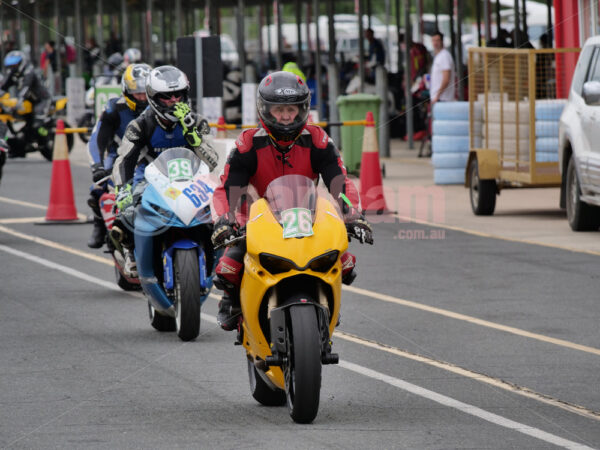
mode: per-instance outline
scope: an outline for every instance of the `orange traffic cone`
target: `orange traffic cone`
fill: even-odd
[[[218,117],[217,127],[217,131],[216,138],[223,138],[223,139],[227,137],[226,135],[225,120],[223,116]]]
[[[86,223],[86,221],[79,219],[75,205],[68,149],[66,137],[64,131],[64,120],[57,120],[56,129],[54,140],[52,170],[49,202],[45,220],[42,224],[59,223]]]
[[[386,205],[383,189],[381,171],[379,160],[379,150],[373,115],[372,111],[368,111],[366,117],[366,124],[364,129],[362,153],[360,171],[360,193],[362,208],[365,213],[374,213],[381,214],[391,212]]]

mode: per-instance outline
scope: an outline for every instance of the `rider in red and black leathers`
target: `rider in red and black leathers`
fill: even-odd
[[[266,77],[258,86],[257,105],[261,128],[246,130],[238,137],[235,148],[230,155],[221,178],[221,184],[214,193],[214,207],[218,218],[213,235],[213,243],[220,246],[235,236],[238,225],[235,214],[244,204],[247,187],[252,184],[261,198],[270,182],[283,175],[297,174],[309,177],[317,182],[320,176],[333,197],[339,200],[350,233],[363,242],[373,243],[371,227],[359,213],[345,204],[339,194],[343,194],[358,208],[359,196],[354,184],[349,180],[337,148],[322,128],[306,124],[310,102],[310,92],[301,78],[288,72],[276,72]],[[232,309],[239,305],[239,293],[243,271],[243,258],[246,251],[245,244],[227,248],[217,267],[215,285],[226,292],[219,304],[218,322],[224,330],[231,330],[236,326]],[[347,251],[341,256],[343,269],[342,278],[344,283],[350,284],[356,275],[354,269],[356,257]],[[292,122],[282,124],[271,112],[271,108],[290,106],[297,112]]]

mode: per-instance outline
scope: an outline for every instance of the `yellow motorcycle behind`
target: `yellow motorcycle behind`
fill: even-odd
[[[238,332],[238,342],[246,348],[251,394],[262,405],[275,406],[287,404],[290,415],[296,423],[311,423],[318,413],[322,364],[338,364],[338,355],[331,351],[331,337],[338,320],[340,308],[342,266],[339,258],[348,247],[347,231],[337,207],[324,196],[318,195],[314,182],[303,175],[286,175],[271,182],[266,191],[265,196],[251,205],[245,235],[230,244],[241,244],[240,240],[245,238],[247,250],[244,260],[245,269],[241,285],[240,300],[242,317]]]
[[[6,140],[9,146],[9,157],[24,157],[27,153],[39,151],[48,161],[52,160],[56,122],[60,115],[64,115],[67,102],[67,97],[53,97],[47,117],[43,125],[43,130],[34,129],[33,122],[33,107],[30,101],[25,100],[17,111],[17,99],[11,97],[7,92],[0,96],[0,121],[6,123],[10,132]],[[74,139],[72,134],[66,134],[69,153],[72,150]],[[65,120],[65,128],[70,127]]]

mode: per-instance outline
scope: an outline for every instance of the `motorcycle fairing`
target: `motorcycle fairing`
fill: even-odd
[[[210,201],[215,188],[215,184],[208,175],[208,169],[203,163],[190,181],[170,181],[168,176],[163,173],[153,162],[145,168],[145,177],[149,184],[143,195],[142,202],[143,209],[150,210],[156,215],[161,216],[152,205],[172,213],[171,217],[163,216],[170,224],[169,226],[189,227],[213,221],[210,212]],[[165,225],[154,224],[152,231]]]
[[[135,257],[137,264],[137,268],[141,286],[148,299],[154,308],[172,317],[175,317],[175,309],[173,303],[167,298],[166,294],[155,275],[153,266],[154,246],[154,236],[136,233],[134,234],[135,244]]]
[[[270,297],[275,295],[275,286],[286,279],[300,275],[308,276],[309,281],[313,276],[316,282],[325,283],[331,287],[333,302],[333,309],[330,313],[329,335],[333,333],[337,320],[341,296],[341,263],[339,258],[327,273],[315,273],[307,266],[310,260],[333,250],[338,250],[340,255],[347,250],[348,244],[346,229],[333,204],[322,197],[318,197],[313,227],[314,234],[308,237],[289,239],[284,239],[282,226],[272,213],[266,200],[261,199],[251,205],[247,227],[247,252],[244,258],[245,269],[241,287],[241,304],[244,320],[243,326],[244,338],[244,346],[251,357],[264,360],[272,355],[270,344],[263,332],[259,321],[261,305],[268,291]],[[259,256],[262,252],[284,257],[294,262],[297,267],[307,269],[301,271],[294,269],[279,274],[273,275],[261,266]],[[283,373],[279,367],[271,366],[265,373],[274,379],[281,389],[284,385]],[[278,300],[269,298],[269,302]]]

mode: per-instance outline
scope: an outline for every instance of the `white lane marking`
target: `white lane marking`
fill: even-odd
[[[138,297],[141,295],[137,293],[124,291],[115,283],[109,282],[63,265],[16,249],[0,244],[0,250],[53,269],[58,270],[64,273],[83,280],[103,287],[132,295]]]
[[[339,360],[339,366],[346,369],[367,377],[378,380],[413,394],[481,419],[502,427],[507,428],[522,433],[551,444],[569,449],[591,449],[590,447],[562,438],[539,429],[522,424],[484,410],[475,406],[461,402],[450,397],[445,396],[405,381],[347,361]]]
[[[475,324],[481,326],[540,341],[596,355],[600,355],[600,349],[578,344],[564,340],[543,335],[481,319],[474,317],[410,301],[356,287],[348,286],[343,286],[343,290],[373,298],[386,302],[421,310],[459,320]]]
[[[589,449],[589,447],[567,440],[535,428],[524,425],[451,398],[412,384],[397,378],[392,377],[362,366],[347,361],[341,360],[339,366],[363,375],[386,383],[425,398],[504,427],[509,428],[556,445],[571,449]],[[0,244],[0,250],[62,272],[72,276],[97,285],[129,294],[140,298],[140,294],[121,290],[117,284],[100,279],[68,267],[34,255],[11,248]],[[212,323],[216,323],[215,317],[202,313],[200,317]]]

